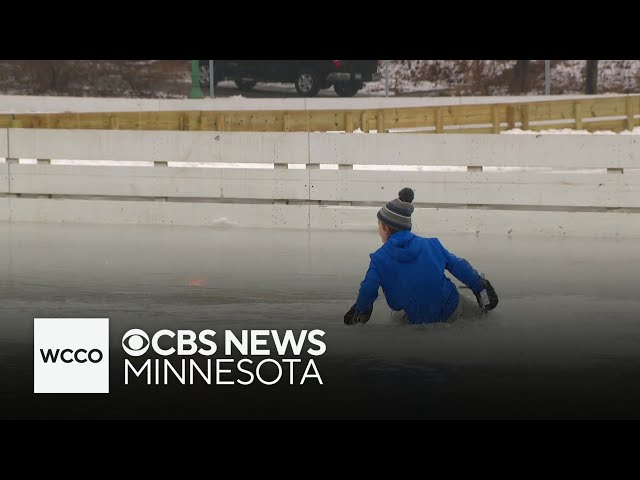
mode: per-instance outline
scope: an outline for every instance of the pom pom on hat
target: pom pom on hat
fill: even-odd
[[[412,203],[412,202],[414,198],[414,192],[411,188],[407,187],[406,187],[399,191],[398,198],[402,201],[408,203]]]

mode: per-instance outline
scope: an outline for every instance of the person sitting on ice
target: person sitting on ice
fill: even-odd
[[[344,324],[351,325],[367,322],[372,314],[374,303],[378,296],[378,291],[381,286],[391,311],[391,323],[419,324],[452,321],[462,317],[468,318],[494,309],[498,303],[498,297],[491,283],[482,276],[465,260],[448,251],[437,238],[424,238],[412,233],[411,215],[414,209],[413,205],[414,193],[411,188],[402,188],[397,199],[388,202],[378,213],[378,232],[384,244],[370,256],[370,263],[364,279],[361,284],[356,302],[344,317]],[[445,274],[445,269],[468,287],[476,297],[477,305],[473,299],[461,294],[456,286]]]

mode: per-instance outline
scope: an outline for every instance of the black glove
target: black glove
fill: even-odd
[[[354,304],[349,311],[345,314],[344,319],[344,323],[347,325],[353,325],[359,323],[365,324],[370,319],[373,308],[372,304],[365,313],[357,314],[355,310],[356,308],[356,304]]]
[[[478,303],[481,310],[485,312],[492,310],[497,306],[498,302],[498,297],[496,291],[488,280],[484,279],[485,284],[485,288],[480,292],[475,294]]]

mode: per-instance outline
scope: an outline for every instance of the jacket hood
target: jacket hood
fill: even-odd
[[[421,249],[421,246],[416,235],[409,231],[400,231],[393,234],[387,241],[385,245],[385,249],[391,257],[400,262],[410,262],[416,259],[420,253]]]

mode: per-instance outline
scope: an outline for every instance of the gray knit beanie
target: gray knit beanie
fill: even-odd
[[[412,226],[411,221],[411,215],[414,210],[412,203],[414,196],[413,190],[407,187],[402,189],[399,193],[398,198],[389,202],[378,211],[377,218],[382,222],[393,229],[400,230],[411,230]]]

